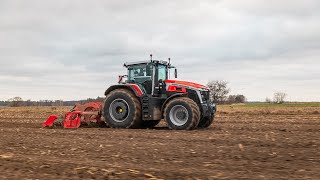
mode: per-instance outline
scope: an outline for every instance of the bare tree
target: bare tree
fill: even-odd
[[[235,103],[236,99],[235,101],[236,98],[236,95],[229,95],[226,102],[229,104]]]
[[[275,103],[279,104],[284,103],[285,99],[287,95],[286,93],[282,92],[278,92],[274,93],[274,103]]]
[[[210,90],[211,97],[210,98],[214,101],[212,102],[219,103],[224,103],[226,101],[228,93],[230,92],[230,90],[227,86],[228,82],[223,80],[216,80],[214,81],[209,81],[207,85]]]
[[[18,107],[23,105],[23,99],[20,97],[13,97],[15,98],[11,98],[7,101],[11,102],[9,104],[10,107]]]
[[[272,100],[268,97],[266,97],[265,102],[268,103],[272,103]]]
[[[247,99],[244,95],[237,94],[239,95],[236,95],[235,99],[235,103],[244,103],[248,100]]]

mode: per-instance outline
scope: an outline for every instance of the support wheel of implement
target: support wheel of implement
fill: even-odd
[[[164,112],[164,118],[166,121],[170,129],[181,130],[189,130],[194,129],[198,126],[200,118],[200,111],[198,105],[192,99],[185,97],[177,97],[170,101],[169,102],[166,106]]]
[[[138,99],[135,95],[134,93],[129,90],[125,89],[116,89],[109,93],[105,99],[104,112],[105,121],[107,125],[113,128],[139,128],[141,124],[142,120],[141,115],[141,105]]]
[[[142,128],[148,128],[146,129],[150,128],[154,128],[158,123],[159,125],[160,120],[149,120],[147,121],[143,121],[142,124]]]
[[[210,126],[214,120],[214,115],[211,116],[202,118],[199,123],[198,126],[198,128],[206,128],[210,127]]]

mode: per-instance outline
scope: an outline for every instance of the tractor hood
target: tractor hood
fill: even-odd
[[[191,82],[186,81],[174,80],[165,80],[164,82],[167,84],[172,84],[186,86],[199,89],[204,89],[208,90],[208,87],[207,87],[203,85]]]

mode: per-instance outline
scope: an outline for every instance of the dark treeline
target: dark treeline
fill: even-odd
[[[89,98],[85,100],[64,101],[62,100],[42,100],[38,101],[26,100],[27,101],[21,100],[23,99],[19,97],[15,97],[5,101],[0,101],[0,106],[18,107],[23,106],[72,106],[76,104],[77,103],[83,104],[89,102],[103,102],[105,98],[101,97],[93,98]]]

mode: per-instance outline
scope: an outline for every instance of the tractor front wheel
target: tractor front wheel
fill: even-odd
[[[210,126],[214,120],[214,115],[211,116],[202,118],[199,123],[198,126],[198,128],[206,128],[210,127]]]
[[[170,101],[169,102],[166,106],[164,112],[164,117],[170,129],[181,130],[189,130],[194,129],[198,126],[200,118],[200,111],[198,105],[192,99],[185,97],[177,97]]]
[[[139,128],[142,122],[141,113],[141,105],[138,99],[135,95],[134,93],[129,90],[125,89],[116,89],[109,93],[105,99],[104,112],[105,121],[107,125],[113,128]]]

